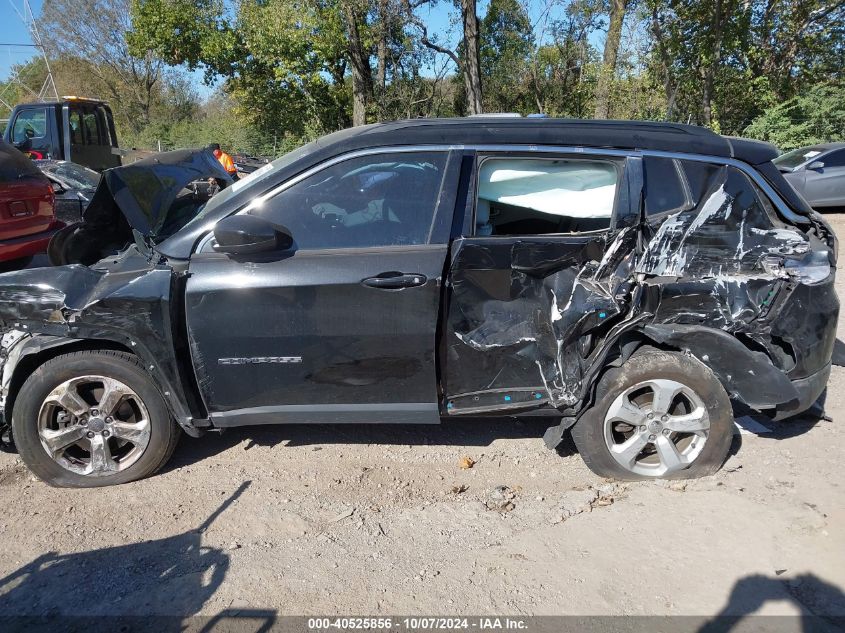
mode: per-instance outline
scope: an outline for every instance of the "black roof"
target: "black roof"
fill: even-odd
[[[492,144],[565,145],[590,147],[683,152],[738,159],[753,164],[769,161],[779,154],[774,146],[764,142],[722,136],[706,128],[675,123],[639,121],[483,117],[465,118],[436,118],[405,120],[354,127],[325,136],[316,142],[317,150],[332,147],[334,152],[380,146],[418,144]]]

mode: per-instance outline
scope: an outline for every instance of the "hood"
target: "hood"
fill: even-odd
[[[208,149],[190,149],[162,153],[128,165],[105,170],[90,203],[83,214],[83,221],[91,227],[112,227],[122,214],[133,229],[148,237],[160,236],[163,228],[168,225],[174,204],[181,191],[191,182],[212,177],[222,182],[231,183],[232,179]]]

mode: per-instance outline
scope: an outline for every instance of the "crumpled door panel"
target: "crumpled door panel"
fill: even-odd
[[[782,222],[742,172],[730,167],[713,168],[713,177],[696,207],[666,214],[662,219],[600,235],[540,236],[533,238],[465,238],[455,242],[449,282],[449,311],[445,332],[445,400],[448,414],[467,414],[553,406],[566,414],[575,414],[586,404],[590,389],[609,356],[625,354],[618,344],[626,333],[636,332],[653,344],[685,350],[711,365],[732,396],[759,408],[777,405],[795,398],[790,380],[802,377],[800,368],[830,361],[838,302],[832,287],[832,258],[823,226],[813,221],[806,232]],[[780,386],[758,397],[747,375],[772,376],[771,371],[781,372],[772,384]],[[699,335],[712,331],[730,334],[740,347],[734,355],[717,354],[725,338]],[[798,323],[799,314],[808,314],[804,327]]]

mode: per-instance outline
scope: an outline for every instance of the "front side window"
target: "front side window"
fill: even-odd
[[[353,158],[326,168],[294,184],[250,211],[291,232],[297,249],[358,248],[424,244],[428,242],[447,158],[446,152],[395,152]]]
[[[826,155],[821,159],[824,164],[825,168],[841,167],[845,166],[845,150],[839,150]]]
[[[489,158],[481,164],[478,177],[475,222],[475,235],[526,235],[572,233],[606,229],[610,226],[618,182],[618,169],[611,161],[575,159],[497,158]]]
[[[30,139],[35,140],[42,139],[46,136],[47,122],[47,110],[43,108],[29,109],[23,111],[16,117],[12,134],[13,142],[17,144],[23,143]]]

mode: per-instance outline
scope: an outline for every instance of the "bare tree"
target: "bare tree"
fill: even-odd
[[[133,129],[139,130],[149,123],[151,110],[163,74],[163,63],[151,54],[138,58],[129,53],[125,35],[131,26],[127,4],[121,0],[44,0],[40,24],[48,53],[54,56],[62,55],[80,60],[106,93],[97,96],[108,98]]]
[[[448,56],[454,63],[463,76],[466,97],[469,114],[479,114],[483,113],[479,41],[479,22],[477,14],[476,0],[460,0],[462,23],[462,33],[463,55],[459,55],[458,51],[450,49],[435,42],[430,39],[426,25],[414,14],[414,10],[430,0],[403,0],[406,11],[406,19],[421,31],[420,42],[430,49]]]
[[[366,125],[366,116],[367,106],[372,96],[373,90],[372,69],[370,63],[370,52],[365,46],[361,32],[361,28],[366,25],[367,13],[367,6],[355,0],[341,0],[341,11],[346,25],[348,42],[348,52],[352,75],[353,101],[353,126]]]

